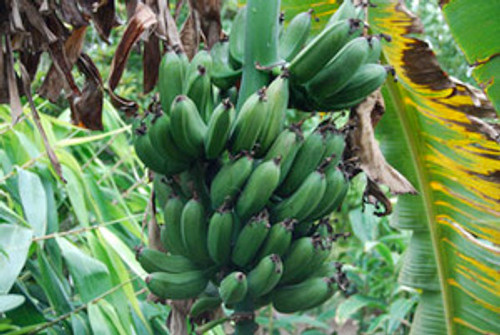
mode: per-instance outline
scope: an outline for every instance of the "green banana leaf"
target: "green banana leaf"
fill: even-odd
[[[497,20],[500,15],[500,1],[454,0],[441,0],[440,3],[444,16],[457,43],[463,51],[469,64],[475,66],[472,74],[477,82],[484,90],[494,105],[497,112],[500,112],[500,25]]]
[[[380,144],[388,162],[405,175],[419,191],[419,196],[405,195],[399,197],[394,225],[401,229],[412,229],[414,233],[399,280],[402,284],[421,289],[423,293],[413,321],[411,334],[500,334],[498,317],[500,310],[499,240],[500,236],[499,216],[500,212],[499,193],[500,148],[496,140],[496,132],[483,119],[493,119],[497,116],[491,104],[481,91],[450,78],[440,67],[433,52],[424,41],[415,37],[424,32],[420,20],[405,8],[403,1],[391,0],[370,1],[377,6],[369,8],[368,19],[372,33],[383,33],[392,37],[392,42],[383,42],[385,60],[394,67],[398,79],[397,83],[389,79],[383,89],[387,112],[376,128]],[[487,35],[493,32],[485,30],[489,22],[496,22],[492,2],[475,2],[477,20],[468,31],[469,43],[488,55]],[[283,0],[285,12],[292,10],[302,11],[317,3],[316,15],[322,16],[320,11],[327,2],[334,9],[340,1],[310,2]],[[450,21],[452,6],[443,8]],[[495,102],[493,90],[491,85],[487,91]],[[314,24],[320,27],[326,20]],[[465,6],[466,1],[455,1]],[[484,27],[477,22],[487,22]],[[463,30],[467,24],[461,23]]]

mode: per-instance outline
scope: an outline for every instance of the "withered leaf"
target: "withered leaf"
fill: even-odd
[[[56,102],[63,88],[67,89],[69,88],[67,82],[63,80],[64,75],[59,68],[52,64],[43,83],[38,92],[42,96],[48,99],[52,102]],[[70,69],[73,66],[80,54],[84,43],[87,26],[82,26],[82,27],[75,29],[64,44],[64,52]]]
[[[133,46],[139,39],[144,31],[150,28],[157,23],[156,17],[154,13],[150,8],[150,7],[141,3],[138,3],[135,13],[128,23],[127,27],[118,45],[111,64],[111,68],[108,83],[110,90],[113,91],[116,87],[122,75],[131,50]]]
[[[139,108],[138,104],[135,101],[127,99],[116,94],[111,90],[110,89],[106,89],[106,90],[110,97],[112,105],[117,109],[124,113],[129,117],[131,117],[135,116]]]
[[[59,177],[63,183],[67,183],[62,174],[62,169],[59,161],[54,151],[49,142],[44,129],[41,123],[40,118],[32,97],[31,90],[31,81],[28,72],[21,62],[20,66],[23,85],[24,91],[28,99],[29,105],[31,109],[33,119],[38,129],[43,141],[46,152],[51,163],[56,173]]]
[[[210,48],[216,43],[220,40],[221,32],[222,31],[220,14],[221,8],[221,0],[190,0],[191,7],[195,9],[198,13],[200,23],[200,27],[202,32],[205,37],[208,48]]]
[[[417,193],[415,189],[407,179],[395,169],[387,163],[375,139],[372,120],[372,113],[380,113],[380,108],[384,109],[383,98],[380,91],[376,91],[363,102],[352,110],[355,114],[354,121],[353,130],[350,134],[350,141],[352,146],[359,161],[361,168],[367,175],[374,182],[388,186],[392,194],[404,194],[408,193],[415,194]]]
[[[83,16],[80,11],[76,2],[76,0],[60,0],[60,7],[61,13],[63,20],[71,25],[76,28],[83,26],[88,24],[88,22]]]
[[[11,44],[10,35],[5,35],[6,52],[5,56],[5,70],[7,79],[9,96],[9,101],[11,109],[12,117],[12,123],[13,125],[17,123],[23,112],[22,105],[20,99],[16,76],[14,69],[14,57],[12,52],[12,48]]]
[[[72,114],[72,119],[75,124],[94,130],[103,130],[102,119],[103,89],[102,80],[99,71],[88,55],[82,54],[78,60],[77,65],[79,69],[85,76],[85,83],[82,91],[82,95],[70,99],[70,106]]]
[[[158,79],[158,75],[161,59],[160,42],[157,36],[153,35],[149,36],[148,40],[144,42],[143,59],[143,92],[146,94],[153,90],[155,86]]]
[[[192,10],[190,14],[183,24],[181,29],[180,36],[184,51],[189,59],[192,59],[197,52],[199,47],[200,39],[199,21],[197,18],[198,16],[196,11]]]

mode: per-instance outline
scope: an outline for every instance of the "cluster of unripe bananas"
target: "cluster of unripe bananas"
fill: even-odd
[[[386,73],[385,69],[376,63],[380,55],[378,40],[360,37],[361,21],[357,19],[358,11],[346,0],[344,5],[332,18],[323,32],[306,44],[311,22],[311,12],[299,14],[282,34],[280,40],[281,57],[290,63],[275,73],[271,82],[246,99],[237,112],[234,107],[236,97],[227,92],[234,91],[241,74],[243,44],[232,35],[239,34],[245,16],[241,13],[236,17],[229,41],[216,44],[210,52],[201,51],[189,62],[185,55],[170,51],[165,54],[159,73],[159,88],[161,108],[154,109],[136,121],[134,146],[138,156],[155,174],[155,191],[163,208],[165,222],[161,229],[161,238],[167,253],[145,248],[138,250],[137,258],[149,275],[146,281],[151,292],[162,299],[182,299],[197,298],[190,313],[194,317],[224,304],[230,308],[244,301],[257,308],[271,303],[280,312],[289,313],[314,307],[326,301],[334,292],[334,285],[345,286],[345,278],[338,264],[329,260],[333,242],[337,237],[327,217],[339,206],[347,193],[348,182],[340,167],[345,144],[344,136],[329,117],[308,131],[302,129],[302,123],[285,127],[287,108],[310,102],[330,110],[348,107],[356,103],[381,85]]]

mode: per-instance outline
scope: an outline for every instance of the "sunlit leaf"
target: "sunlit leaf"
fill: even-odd
[[[16,294],[8,294],[6,295],[0,295],[0,314],[16,308],[20,305],[24,303],[25,299],[24,296]]]
[[[24,213],[27,221],[33,229],[34,233],[36,237],[45,235],[47,227],[47,201],[44,187],[38,175],[27,170],[19,169],[19,173],[18,186]]]
[[[9,292],[17,277],[24,266],[28,255],[28,252],[33,234],[33,230],[10,224],[2,224],[0,227],[0,250],[3,250],[0,254],[0,294],[4,294]]]

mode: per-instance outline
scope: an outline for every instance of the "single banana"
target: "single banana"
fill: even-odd
[[[325,150],[322,157],[322,161],[328,158],[331,158],[330,166],[331,165],[335,167],[339,163],[342,158],[343,153],[345,148],[345,139],[342,133],[336,129],[331,124],[327,124],[322,130],[325,138]]]
[[[344,195],[347,191],[348,183],[343,173],[339,169],[332,165],[325,170],[326,189],[324,194],[318,204],[305,221],[314,221],[328,215],[338,207],[340,203],[343,199]]]
[[[282,75],[272,81],[266,91],[268,100],[266,113],[267,113],[265,124],[259,136],[258,142],[260,146],[257,151],[257,156],[261,156],[265,155],[280,133],[283,129],[285,115],[288,104],[289,97],[288,80],[286,75]]]
[[[170,117],[168,115],[164,115],[155,120],[148,133],[152,146],[158,150],[166,160],[174,160],[180,163],[186,164],[187,168],[192,160],[192,158],[184,154],[181,150],[176,144],[172,134]]]
[[[200,157],[203,153],[204,146],[203,143],[207,128],[198,111],[196,106],[192,100],[185,96],[178,96],[173,103],[171,113],[171,127],[174,138],[178,147],[192,157]]]
[[[283,273],[283,265],[279,256],[275,254],[271,254],[261,259],[255,268],[248,273],[247,277],[248,287],[248,291],[251,296],[255,298],[265,295],[273,290],[279,282]]]
[[[290,22],[285,30],[280,37],[279,44],[279,57],[285,60],[289,61],[293,59],[300,51],[306,42],[310,32],[311,27],[312,15],[313,10],[308,10],[310,11],[300,13],[293,18]]]
[[[276,158],[281,157],[280,172],[280,179],[279,183],[281,184],[287,175],[301,146],[302,146],[304,140],[302,134],[299,129],[296,130],[286,129],[280,133],[266,154],[263,160],[268,160]]]
[[[211,261],[208,255],[207,244],[207,225],[204,208],[199,199],[193,198],[187,202],[183,209],[181,217],[181,234],[184,247],[192,261],[202,264],[210,263]]]
[[[247,293],[248,288],[247,279],[245,274],[241,272],[232,272],[225,277],[221,282],[219,288],[219,293],[221,298],[225,304],[232,304],[237,303],[244,299]]]
[[[164,210],[164,225],[162,226],[160,235],[162,243],[167,251],[175,255],[187,255],[187,251],[185,249],[182,241],[181,226],[181,217],[184,204],[178,196],[171,195],[167,201]]]
[[[139,262],[144,270],[149,273],[157,272],[180,273],[190,271],[199,270],[199,267],[197,266],[188,259],[180,255],[170,255],[160,251],[148,248],[141,248],[137,250],[136,257]]]
[[[164,112],[169,116],[172,102],[173,102],[176,96],[182,94],[184,77],[182,61],[180,57],[173,51],[168,51],[163,57],[160,65],[158,81],[158,88],[160,95],[160,101]]]
[[[271,254],[276,254],[281,257],[285,255],[289,248],[291,244],[292,240],[292,234],[293,226],[297,221],[292,219],[288,219],[281,222],[272,225],[268,235],[260,250],[259,249],[258,257],[256,257],[260,259]]]
[[[244,103],[236,118],[231,134],[230,146],[232,154],[236,154],[242,151],[251,151],[254,147],[259,136],[266,122],[267,98],[265,90],[261,89],[249,97]]]
[[[203,271],[195,270],[197,271],[191,271],[179,273],[175,273],[157,272],[153,273],[146,278],[146,283],[151,292],[162,299],[167,299],[182,300],[196,297],[204,290],[208,283],[208,279]]]
[[[225,99],[222,103],[217,106],[210,118],[204,144],[205,146],[205,154],[207,158],[212,159],[218,158],[225,148],[229,137],[231,126],[234,120],[235,114],[234,107],[228,99]]]
[[[280,158],[274,158],[276,159],[259,164],[250,176],[239,197],[236,203],[236,212],[240,218],[244,220],[262,210],[271,197],[279,182],[280,168]]]
[[[213,208],[218,208],[226,201],[231,202],[238,193],[252,172],[253,158],[248,155],[244,155],[236,159],[228,162],[224,165],[222,167],[216,175],[213,180],[210,187],[210,196]]]
[[[326,183],[324,173],[320,171],[316,170],[309,174],[309,175],[295,192],[288,198],[280,202],[271,209],[271,217],[274,222],[282,221],[288,218],[293,218],[299,221],[301,221],[307,217],[316,207],[321,200],[326,188]]]
[[[294,192],[299,187],[312,171],[316,169],[321,161],[325,150],[325,142],[324,136],[318,128],[308,136],[299,150],[294,160],[287,176],[280,185],[276,193],[281,196],[288,196]]]
[[[232,262],[238,266],[243,267],[249,264],[253,259],[266,238],[270,229],[267,213],[263,212],[252,218],[243,228],[239,234],[234,247],[231,257]]]
[[[365,59],[365,63],[372,63],[377,64],[379,63],[382,52],[382,48],[381,41],[382,36],[378,35],[373,35],[368,37],[368,40],[370,48],[368,56],[366,60]]]
[[[284,256],[283,267],[284,268],[283,275],[281,279],[280,284],[286,284],[294,281],[297,276],[301,275],[304,267],[307,267],[308,263],[312,262],[315,255],[315,240],[311,237],[301,237],[293,242],[288,253]]]
[[[214,104],[208,100],[212,99],[213,94],[212,90],[210,77],[205,67],[199,64],[197,71],[191,74],[187,81],[187,85],[186,94],[195,104],[199,113],[204,121],[207,122],[209,118],[208,117],[212,112],[208,108]]]
[[[232,211],[223,209],[214,213],[211,218],[209,224],[207,242],[208,252],[212,260],[217,264],[226,264],[229,260],[231,248],[231,243],[234,223]]]
[[[273,293],[272,298],[274,308],[281,313],[294,313],[298,311],[307,310],[322,304],[332,296],[334,292],[333,287],[333,282],[330,278],[322,277],[316,277],[304,281],[299,284],[281,287]]]
[[[332,15],[327,23],[327,27],[332,25],[343,20],[352,19],[357,18],[359,14],[358,11],[351,0],[344,0],[335,13]]]

